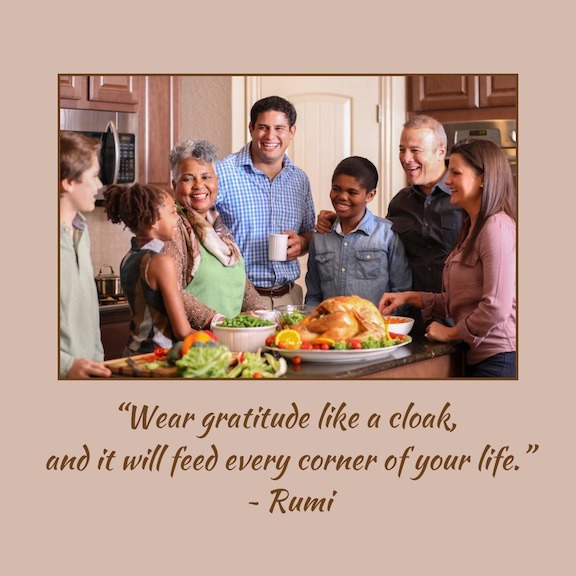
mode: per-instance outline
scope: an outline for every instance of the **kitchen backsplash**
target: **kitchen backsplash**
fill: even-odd
[[[107,218],[103,207],[96,207],[93,212],[84,214],[87,220],[91,242],[91,255],[95,276],[98,274],[102,266],[112,266],[114,273],[119,274],[120,263],[123,257],[130,248],[130,242],[133,235],[129,229],[124,229],[124,224],[113,224]],[[110,273],[107,268],[104,273]]]

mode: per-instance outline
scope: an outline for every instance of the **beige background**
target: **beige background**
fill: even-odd
[[[276,12],[240,6],[215,13],[188,3],[154,12],[141,24],[118,4],[102,2],[90,13],[66,14],[51,4],[50,13],[26,11],[1,39],[3,52],[14,65],[3,82],[3,238],[4,244],[2,422],[2,573],[13,575],[180,574],[430,574],[434,575],[567,574],[573,572],[574,464],[573,320],[567,232],[574,209],[571,98],[573,91],[569,20],[551,12],[534,14],[524,5],[521,19],[538,18],[537,27],[520,26],[520,15],[497,1],[466,15],[463,4],[444,4],[435,17],[415,2],[395,10],[354,3],[355,12],[330,9],[331,17],[314,13],[310,3],[294,2]],[[400,74],[430,72],[519,73],[520,195],[520,377],[518,382],[359,382],[58,382],[57,377],[57,74],[74,72],[163,73],[347,73]],[[131,430],[121,402],[159,404],[165,411],[241,411],[262,406],[285,412],[292,402],[316,416],[325,402],[346,403],[351,411],[389,415],[414,402],[422,412],[437,412],[449,401],[455,432],[374,430],[277,432],[221,431],[199,441],[196,430]],[[265,472],[223,472],[223,457],[231,453],[299,454],[377,453],[382,465],[367,472],[304,473],[292,467],[279,482]],[[471,455],[475,461],[486,444],[509,447],[520,469],[491,476],[470,466],[459,472],[433,472],[416,481],[383,470],[383,458],[414,444],[417,453]],[[97,471],[94,464],[104,447],[124,455],[146,450],[159,443],[200,455],[215,443],[222,457],[214,472],[179,472],[172,480],[167,473]],[[337,496],[330,513],[269,514],[270,489],[284,487],[294,495]],[[43,466],[50,454],[78,454],[85,443],[93,458],[85,472],[47,472]],[[536,454],[525,454],[529,444],[539,444]]]

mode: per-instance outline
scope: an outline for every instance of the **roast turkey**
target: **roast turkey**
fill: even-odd
[[[356,339],[361,342],[371,336],[377,339],[385,338],[386,332],[386,327],[382,316],[374,304],[366,299],[356,296],[338,296],[327,299],[318,305],[301,323],[290,327],[300,333],[302,341],[312,342],[318,338],[327,338],[337,341],[346,341],[352,339]]]

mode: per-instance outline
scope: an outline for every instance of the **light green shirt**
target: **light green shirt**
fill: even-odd
[[[195,276],[186,289],[188,293],[227,318],[233,318],[241,312],[245,290],[246,280],[245,266],[242,257],[234,266],[225,266],[199,242],[201,261]]]
[[[104,357],[100,331],[98,299],[90,253],[90,241],[85,218],[78,213],[73,222],[74,240],[71,236],[67,225],[60,223],[60,360],[59,373],[61,378],[66,376],[74,360],[80,358],[102,361]]]

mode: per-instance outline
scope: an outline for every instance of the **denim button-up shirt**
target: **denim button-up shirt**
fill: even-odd
[[[309,245],[308,270],[306,277],[307,292],[305,302],[312,305],[317,305],[327,298],[340,295],[357,295],[378,305],[380,298],[384,292],[398,292],[412,289],[412,274],[403,244],[396,233],[392,229],[392,224],[389,220],[374,216],[368,209],[356,229],[347,234],[343,234],[339,219],[334,222],[331,232],[323,234],[315,232]]]

